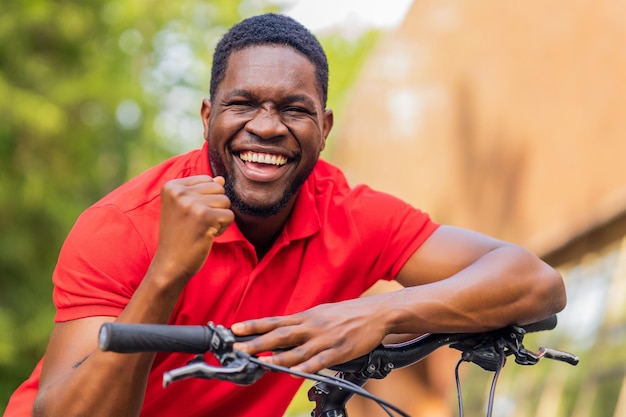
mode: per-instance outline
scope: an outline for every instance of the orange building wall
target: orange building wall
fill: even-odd
[[[416,1],[401,28],[382,39],[359,78],[343,112],[339,114],[327,157],[344,168],[352,183],[365,183],[403,198],[430,213],[438,221],[468,227],[528,246],[541,255],[626,209],[626,3],[617,0],[597,1],[554,0],[539,2],[505,2],[498,0],[449,1]]]

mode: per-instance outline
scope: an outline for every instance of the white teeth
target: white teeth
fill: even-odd
[[[281,166],[287,163],[287,159],[285,156],[281,155],[262,153],[255,152],[249,151],[239,153],[240,159],[246,162],[253,162],[257,163],[270,164],[278,166]]]

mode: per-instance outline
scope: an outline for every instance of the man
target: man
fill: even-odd
[[[201,324],[211,321],[231,327],[237,334],[265,333],[254,340],[236,346],[252,355],[281,346],[296,346],[264,360],[310,373],[367,353],[391,333],[475,331],[538,320],[563,309],[565,299],[562,279],[553,269],[520,247],[473,232],[434,223],[426,214],[391,196],[363,187],[350,188],[338,168],[318,159],[333,124],[333,111],[326,109],[328,70],[325,54],[314,36],[297,22],[271,13],[242,21],[226,34],[215,50],[209,98],[202,103],[201,113],[206,141],[201,149],[170,159],[115,190],[82,214],[66,240],[53,275],[57,315],[44,360],[12,397],[6,416],[42,416],[281,416],[302,381],[286,375],[268,374],[251,386],[241,387],[230,383],[192,379],[161,388],[162,372],[186,364],[189,354],[117,354],[97,350],[97,333],[103,322]],[[396,280],[407,288],[362,299],[357,297],[379,279]]]

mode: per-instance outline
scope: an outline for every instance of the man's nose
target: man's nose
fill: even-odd
[[[246,123],[246,129],[257,136],[264,139],[270,139],[274,137],[284,135],[288,133],[288,129],[281,119],[280,114],[276,109],[266,108],[261,107],[257,111],[253,118]]]

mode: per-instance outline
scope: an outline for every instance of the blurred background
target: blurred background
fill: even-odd
[[[528,336],[525,345],[532,351],[543,345],[571,351],[582,357],[578,367],[544,361],[534,367],[506,366],[498,384],[495,416],[626,417],[626,163],[626,4],[619,0],[501,2],[497,0],[454,1],[450,0],[368,2],[284,0],[79,1],[3,0],[0,11],[0,413],[13,390],[28,376],[45,349],[54,316],[50,277],[60,246],[79,213],[122,182],[169,156],[202,145],[199,111],[202,98],[208,94],[211,53],[219,37],[239,19],[270,10],[291,14],[317,33],[328,54],[331,70],[329,107],[334,108],[336,124],[324,156],[342,167],[353,184],[364,182],[403,198],[441,222],[467,227],[524,245],[559,269],[566,280],[569,302],[555,331]],[[457,415],[453,373],[455,351],[443,349],[431,359],[367,386],[415,416],[445,417]],[[491,375],[465,364],[462,383],[467,415],[483,415]],[[380,415],[371,402],[356,400],[351,406],[354,417]],[[303,390],[288,412],[290,417],[310,415]]]

